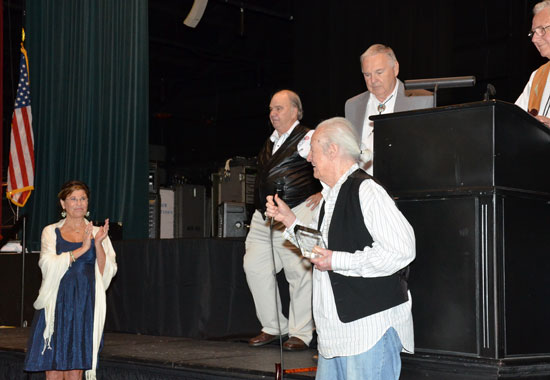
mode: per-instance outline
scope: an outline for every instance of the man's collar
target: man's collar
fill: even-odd
[[[320,181],[322,185],[323,188],[322,193],[324,199],[327,199],[329,193],[334,189],[338,188],[346,181],[349,176],[350,175],[360,167],[357,163],[354,163],[338,180],[334,186],[332,188],[326,184],[324,182]]]
[[[299,121],[298,120],[293,123],[293,124],[286,132],[279,136],[279,134],[277,130],[274,130],[270,138],[271,141],[274,142],[283,136],[289,136],[292,132],[295,127],[299,124]]]

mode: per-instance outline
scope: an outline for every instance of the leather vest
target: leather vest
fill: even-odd
[[[408,266],[394,274],[389,276],[368,278],[345,276],[328,270],[339,319],[344,323],[348,323],[393,307],[408,301]],[[359,198],[359,187],[364,180],[373,178],[359,168],[358,170],[351,174],[341,187],[335,206],[328,233],[328,249],[353,253],[358,250],[362,250],[367,246],[372,246],[373,240],[371,235],[365,225]],[[324,215],[324,202],[319,215],[319,229]]]
[[[255,182],[254,197],[255,208],[259,210],[263,213],[265,210],[266,196],[275,194],[277,188],[281,188],[282,192],[282,198],[291,208],[296,206],[303,202],[311,195],[321,190],[321,185],[319,181],[313,177],[313,166],[298,154],[297,148],[298,144],[310,129],[298,123],[290,135],[276,152],[272,155],[273,143],[270,139],[267,139],[258,156],[258,168]]]

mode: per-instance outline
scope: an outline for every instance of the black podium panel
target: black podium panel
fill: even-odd
[[[550,264],[550,205],[548,200],[514,192],[496,192],[492,194],[459,197],[399,199],[397,205],[415,229],[417,256],[411,267],[409,283],[413,299],[413,312],[415,332],[416,352],[490,358],[506,358],[550,355],[550,331],[545,327],[550,319],[550,303],[548,299]]]
[[[456,198],[452,199],[422,199],[398,201],[398,206],[415,230],[417,256],[411,267],[409,282],[412,296],[416,351],[431,352],[452,352],[478,356],[479,350],[476,338],[478,334],[477,319],[479,313],[477,299],[478,277],[479,270],[477,257],[479,236],[475,236],[479,203],[476,198]]]
[[[494,136],[495,155],[494,166],[494,186],[533,191],[550,194],[550,176],[548,176],[548,163],[550,159],[550,130],[527,113],[512,104],[496,102],[493,109],[495,131]]]
[[[505,332],[505,346],[504,350],[506,356],[550,354],[550,331],[547,327],[550,320],[550,205],[547,200],[513,196],[502,197],[502,231],[503,255],[500,262],[504,275],[502,279],[503,305],[504,310],[503,321]]]
[[[496,101],[491,101],[427,110],[398,113],[372,117],[376,131],[374,142],[374,175],[395,194],[404,191],[424,192],[469,190],[494,186],[550,193],[550,176],[546,175],[547,165],[550,160],[550,134],[547,128],[515,105]]]

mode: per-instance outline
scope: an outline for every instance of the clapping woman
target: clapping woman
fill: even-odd
[[[117,270],[114,250],[108,235],[109,226],[107,218],[101,227],[94,226],[87,220],[90,191],[85,183],[78,181],[69,181],[63,185],[58,196],[61,205],[63,220],[47,226],[42,231],[39,265],[42,273],[42,282],[38,297],[34,303],[36,311],[32,326],[24,368],[28,371],[46,371],[46,380],[69,379],[81,379],[85,370],[87,380],[96,379],[96,370],[99,351],[102,345],[103,329],[106,312],[106,299],[105,292]]]

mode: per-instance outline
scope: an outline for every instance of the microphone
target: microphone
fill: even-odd
[[[495,88],[492,84],[489,83],[488,82],[486,91],[484,95],[484,100],[487,101],[495,97],[496,93],[496,89]]]
[[[278,195],[280,199],[283,199],[285,195],[285,177],[279,177],[275,182],[275,192],[274,196],[276,194]]]
[[[280,177],[276,179],[274,183],[275,187],[275,191],[273,195],[273,201],[276,205],[275,195],[278,195],[281,200],[284,197],[285,193],[285,179],[284,177]],[[271,217],[270,218],[271,227],[273,225],[274,219],[275,218]]]

